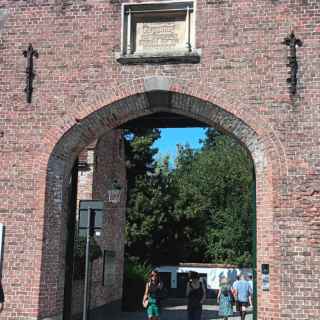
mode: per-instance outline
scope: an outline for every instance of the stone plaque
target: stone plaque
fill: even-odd
[[[172,20],[141,21],[137,21],[136,26],[136,53],[163,52],[177,51],[185,49],[186,35],[186,24],[185,20],[172,19]]]
[[[141,59],[151,58],[154,62],[165,61],[172,58],[175,63],[175,57],[187,58],[185,57],[196,57],[195,52],[195,27],[194,20],[193,1],[165,1],[156,3],[126,4],[123,6],[122,39],[122,56],[117,61],[128,61],[137,62]]]

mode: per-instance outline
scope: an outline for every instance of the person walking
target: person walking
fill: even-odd
[[[239,305],[237,301],[236,289],[235,289],[240,279],[240,275],[237,275],[236,278],[237,279],[233,282],[231,290],[232,290],[232,293],[235,301],[235,305],[236,311],[240,312],[238,311],[240,311]]]
[[[188,301],[187,309],[188,313],[188,320],[199,320],[201,319],[202,311],[202,305],[205,301],[206,297],[205,289],[203,283],[199,280],[199,276],[197,272],[191,271],[193,272],[190,272],[186,290],[186,294]]]
[[[148,282],[146,283],[144,296],[143,297],[143,305],[147,310],[148,319],[151,320],[160,320],[160,314],[161,310],[160,301],[161,293],[163,289],[163,284],[160,279],[159,273],[154,270],[150,273]]]
[[[235,292],[235,288],[240,279],[240,275],[237,275],[235,281],[233,282],[231,290],[234,292]]]
[[[250,284],[251,291],[253,294],[253,276],[251,273],[248,278],[249,286]]]
[[[233,295],[232,293],[230,284],[227,278],[223,277],[221,280],[217,298],[217,301],[219,305],[219,316],[221,316],[226,320],[228,319],[228,317],[233,315]]]
[[[249,306],[252,305],[251,297],[252,295],[251,287],[244,274],[240,274],[240,280],[236,283],[234,287],[235,293],[236,302],[237,302],[239,308],[241,320],[245,320],[246,315],[246,311]]]

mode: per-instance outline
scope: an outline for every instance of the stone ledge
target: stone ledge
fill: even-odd
[[[121,55],[119,53],[116,59],[120,64],[127,65],[142,64],[146,63],[157,64],[161,63],[174,64],[190,63],[194,64],[200,62],[201,54],[201,49],[197,49],[191,52],[177,52],[156,54],[143,54]]]

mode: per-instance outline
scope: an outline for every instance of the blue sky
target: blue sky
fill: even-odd
[[[159,154],[157,154],[156,159],[158,159],[160,153],[161,157],[166,155],[170,155],[171,165],[173,165],[175,159],[177,154],[177,149],[176,145],[179,144],[185,145],[187,143],[193,148],[200,148],[199,139],[204,137],[205,130],[202,128],[169,128],[167,129],[161,129],[161,138],[155,142],[154,146],[159,149]]]

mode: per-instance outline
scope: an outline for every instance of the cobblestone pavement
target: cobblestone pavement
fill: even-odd
[[[161,320],[187,320],[186,305],[178,305],[176,306],[172,306],[163,308],[163,311],[161,316]],[[125,312],[121,313],[118,317],[111,319],[114,320],[147,320],[146,313],[142,311],[143,312]],[[218,307],[211,305],[204,305],[203,308],[202,320],[206,320],[223,319],[218,316]],[[229,320],[240,320],[239,314],[235,313],[234,316],[229,317]],[[245,320],[252,320],[253,318],[250,310]]]

